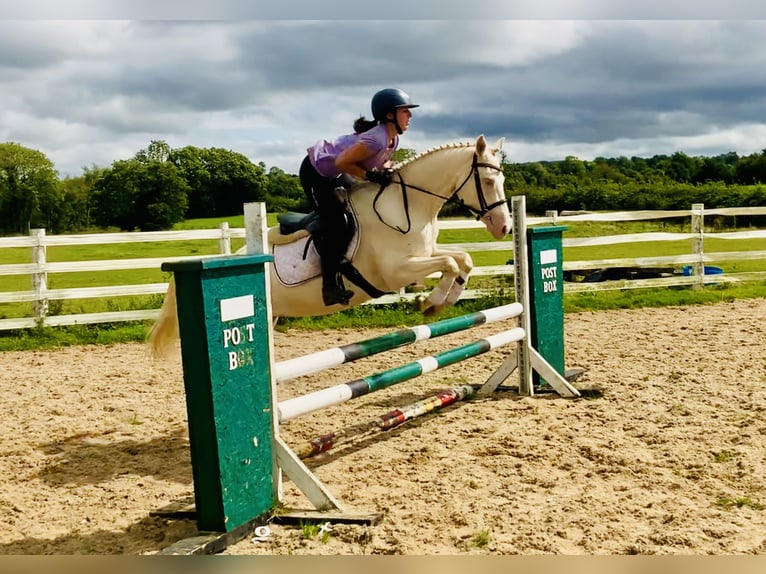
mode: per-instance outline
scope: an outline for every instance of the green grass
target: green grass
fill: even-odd
[[[713,458],[715,462],[722,463],[728,462],[738,455],[736,453],[725,450],[720,451],[713,453]]]
[[[683,255],[692,253],[691,240],[625,243],[605,246],[577,247],[564,247],[563,256],[565,261],[575,261]],[[562,234],[563,239],[639,233],[661,232],[690,233],[689,223],[654,221],[629,221],[627,222],[569,222]],[[704,251],[708,253],[752,251],[766,251],[766,239],[730,240],[713,238],[709,236],[705,236]],[[438,242],[445,243],[489,242],[493,239],[483,230],[479,229],[441,230]],[[470,252],[475,266],[502,265],[512,256],[513,244],[512,236],[503,240],[508,243],[508,251],[483,251]],[[766,270],[766,259],[744,261],[724,260],[716,261],[714,265],[723,267],[725,272],[736,273]]]
[[[747,497],[741,497],[735,498],[721,497],[716,502],[716,506],[727,509],[732,508],[741,508],[746,507],[755,510],[761,510],[765,508],[761,503],[754,501]]]
[[[564,294],[564,314],[582,311],[617,309],[631,309],[647,307],[702,305],[742,299],[766,297],[766,282],[748,284],[709,286],[699,291],[686,287],[681,288],[645,289]],[[514,296],[507,295],[460,301],[455,307],[446,308],[439,317],[425,318],[412,304],[366,305],[352,308],[327,316],[311,318],[279,318],[275,328],[282,333],[292,330],[323,331],[341,328],[355,329],[372,328],[384,328],[397,329],[470,313],[511,302]],[[125,322],[121,323],[88,325],[55,328],[49,327],[0,332],[0,351],[21,351],[84,344],[107,344],[144,341],[150,326],[150,322]]]
[[[81,245],[48,247],[46,255],[48,262],[86,261],[214,255],[219,252],[218,239],[209,240],[145,242],[105,245]],[[48,274],[48,289],[62,289],[166,282],[171,276],[158,268],[150,269],[52,273]],[[65,300],[57,303],[56,314],[90,313],[155,308],[161,304],[161,296],[127,296],[107,299],[85,299]],[[244,215],[221,218],[188,220],[175,226],[174,230],[214,229],[227,220],[231,228],[244,226]],[[0,264],[31,263],[29,248],[0,248]],[[25,275],[0,276],[0,292],[29,290],[31,277]],[[31,303],[0,303],[0,318],[31,317]],[[244,239],[231,239],[231,247],[234,252],[245,244]],[[268,214],[267,219],[269,225],[276,224],[276,214]]]
[[[313,522],[304,521],[300,521],[299,525],[304,539],[311,540],[318,538],[324,545],[329,541],[331,534],[329,527],[329,522],[324,525]]]
[[[101,324],[70,326],[57,328],[51,327],[45,327],[12,331],[0,331],[0,351],[22,351],[46,349],[76,345],[101,344],[106,345],[119,343],[138,342],[144,341],[149,327],[149,323],[143,322],[122,322],[111,324]]]
[[[701,290],[685,287],[634,289],[564,294],[564,313],[587,310],[709,304],[746,298],[766,297],[766,281],[748,283],[710,285]],[[0,350],[23,350],[75,344],[102,344],[144,340],[149,324],[145,323],[108,324],[0,332]],[[218,250],[218,240],[50,247],[47,261],[73,261],[216,254]],[[276,328],[318,330],[373,327],[394,328],[429,322],[411,304],[384,306],[361,306],[320,318],[280,319]],[[158,269],[49,274],[48,285],[51,289],[165,282],[170,276]],[[690,241],[666,242],[621,244],[609,246],[564,248],[564,260],[630,258],[691,253]],[[162,295],[51,301],[51,315],[156,308],[162,303]],[[574,222],[566,226],[563,238],[657,231],[689,232],[689,226],[676,222],[649,221],[645,222]],[[499,290],[496,296],[473,301],[467,300],[445,311],[439,318],[450,317],[513,301],[513,282],[506,278],[473,277],[468,286],[472,288],[491,286]],[[766,250],[766,240],[720,240],[705,238],[705,252]],[[484,229],[470,230],[442,230],[439,243],[492,241]],[[231,228],[244,226],[243,216],[213,219],[190,220],[178,225],[176,229],[217,228],[222,221],[228,221]],[[476,266],[504,264],[511,255],[513,241],[508,238],[509,252],[471,252]],[[714,262],[728,273],[766,270],[766,259],[748,261]],[[0,304],[0,318],[31,317],[31,303]],[[0,264],[30,262],[29,248],[0,249]],[[29,290],[30,276],[0,276],[0,291]],[[233,251],[245,243],[241,240],[232,240]],[[276,223],[276,214],[268,214],[268,224]]]
[[[489,544],[490,540],[490,533],[488,529],[481,529],[473,535],[471,541],[472,545],[478,548],[484,548]]]
[[[228,223],[230,228],[239,228],[244,227],[244,215],[233,216],[216,218],[188,219],[183,222],[174,225],[173,230],[180,230],[209,229],[220,227],[220,223]],[[267,225],[272,226],[276,224],[278,214],[274,213],[267,213]]]
[[[590,293],[568,293],[564,295],[564,313],[593,310],[624,309],[633,309],[647,307],[680,306],[713,304],[740,299],[766,298],[766,281],[737,284],[729,284],[709,285],[700,291],[687,286],[660,288],[632,289],[603,291]]]
[[[605,246],[577,247],[564,247],[563,256],[565,261],[574,261],[608,259],[649,257],[683,255],[692,253],[691,243],[687,241],[664,241],[649,243],[628,243]],[[704,244],[705,253],[760,251],[766,250],[766,239],[734,240],[717,239],[706,237]],[[737,261],[728,261],[724,258],[713,263],[717,266],[723,267],[725,272],[745,272],[766,270],[766,260],[760,259]]]

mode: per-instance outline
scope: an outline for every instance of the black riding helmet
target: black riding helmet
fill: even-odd
[[[414,108],[420,106],[417,104],[413,104],[409,95],[401,89],[395,88],[386,88],[375,93],[371,102],[372,115],[378,121],[382,123],[392,121],[385,117],[387,113],[395,113],[397,108]],[[399,134],[404,133],[395,118],[393,121]]]

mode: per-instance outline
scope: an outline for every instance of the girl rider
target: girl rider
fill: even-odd
[[[300,182],[311,206],[319,217],[320,222],[319,231],[312,234],[317,251],[320,255],[323,275],[322,296],[325,305],[348,304],[353,292],[345,288],[340,269],[350,238],[346,238],[345,207],[335,193],[335,189],[340,186],[347,187],[349,176],[355,180],[367,180],[385,187],[391,182],[392,172],[390,168],[393,154],[399,146],[399,136],[408,129],[412,114],[410,109],[419,106],[412,103],[408,94],[400,89],[386,88],[375,93],[371,101],[372,120],[366,120],[363,115],[354,122],[354,133],[341,136],[333,141],[321,140],[308,149],[299,171]]]

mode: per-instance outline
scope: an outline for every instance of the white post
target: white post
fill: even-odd
[[[268,363],[271,376],[272,422],[274,433],[273,449],[275,458],[273,464],[276,471],[276,486],[277,500],[281,502],[283,497],[282,470],[316,508],[322,510],[336,509],[342,511],[341,505],[327,489],[284,442],[280,436],[278,410],[276,374],[273,334],[273,328],[268,328],[266,334],[268,338]],[[244,203],[244,219],[246,234],[246,254],[269,254],[267,235],[268,233],[266,206],[263,202]],[[265,309],[267,313],[267,325],[273,325],[270,283],[269,278],[272,264],[267,262],[264,266],[265,274]]]
[[[47,273],[44,269],[47,259],[47,254],[45,242],[45,238],[46,234],[45,229],[30,229],[30,234],[35,240],[35,244],[32,248],[32,263],[39,267],[32,275],[32,287],[35,292],[35,300],[33,304],[33,310],[34,318],[39,325],[42,325],[49,309],[49,302],[47,298]]]
[[[528,275],[527,233],[525,195],[512,196],[512,215],[514,251],[514,280],[517,302],[521,303],[523,311],[520,317],[520,324],[529,338],[531,331],[531,321],[529,313],[530,305],[530,297],[528,285]],[[532,373],[527,338],[524,343],[519,345],[517,349],[520,380],[519,385],[519,396],[532,396],[534,393]]]
[[[229,227],[229,222],[222,222],[219,227],[221,232],[221,236],[219,239],[219,253],[223,255],[231,255],[231,239]]]
[[[244,222],[246,233],[246,254],[266,254],[267,243],[266,239],[267,227],[266,221],[267,217],[265,203],[259,202],[252,202],[243,204]],[[272,423],[275,438],[274,445],[275,458],[274,462],[277,500],[281,501],[283,496],[282,485],[282,475],[277,456],[279,445],[279,422],[277,414],[277,390],[276,386],[273,332],[270,327],[265,334],[268,338],[268,366],[271,373]],[[267,313],[267,325],[272,326],[273,322],[269,276],[271,263],[264,263],[265,281],[264,291],[266,300],[263,305]]]
[[[704,285],[704,204],[700,203],[692,204],[691,225],[692,233],[697,234],[693,239],[693,253],[697,256],[693,266],[693,275],[697,276],[697,280],[694,284],[694,289],[699,291]]]
[[[545,217],[550,217],[551,219],[551,224],[556,225],[557,223],[558,211],[556,210],[546,210],[545,213]]]
[[[267,229],[265,203],[257,202],[253,202],[244,204],[244,220],[246,235],[246,254],[263,253],[267,253]]]

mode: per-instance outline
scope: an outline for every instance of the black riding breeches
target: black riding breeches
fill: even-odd
[[[325,177],[318,173],[311,163],[307,154],[299,168],[299,179],[310,205],[320,218],[324,237],[335,239],[331,242],[337,245],[338,237],[343,235],[346,228],[345,207],[335,194],[335,188],[339,186],[341,181],[337,178],[331,179]]]

